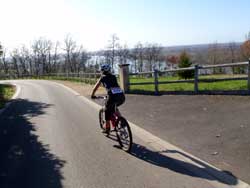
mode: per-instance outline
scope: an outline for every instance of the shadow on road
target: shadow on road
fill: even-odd
[[[45,109],[50,107],[52,105],[49,104],[34,102],[27,100],[16,100],[0,117],[0,187],[3,188],[22,187],[29,188],[52,187],[59,188],[63,187],[61,181],[63,177],[60,169],[65,165],[65,161],[61,160],[50,152],[48,146],[43,144],[34,133],[36,130],[34,126],[29,119],[31,117],[42,115]]]
[[[186,155],[186,154],[179,151],[173,150],[169,150],[157,152],[151,150],[145,147],[138,144],[134,144],[132,149],[131,154],[137,158],[157,166],[163,167],[178,173],[183,174],[189,176],[196,177],[209,180],[216,181],[229,185],[236,185],[238,182],[237,178],[231,173],[226,171],[221,171],[211,167],[197,160],[190,156]],[[191,160],[197,164],[197,165],[192,164],[187,162],[172,158],[163,154],[164,153],[176,153],[185,157],[186,158]],[[209,173],[205,172],[209,171]]]

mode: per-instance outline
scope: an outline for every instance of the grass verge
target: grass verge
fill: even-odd
[[[233,80],[231,81],[225,81],[206,83],[202,82],[198,83],[199,91],[230,91],[243,90],[247,90],[247,80]],[[194,83],[172,83],[170,84],[159,84],[159,91],[194,91]],[[131,91],[143,91],[154,92],[155,88],[154,84],[150,85],[131,85],[130,88]],[[228,78],[239,77],[243,75],[211,75],[209,76],[201,76],[198,78],[203,79],[209,79]],[[154,78],[141,78],[131,77],[130,79],[130,83],[154,82]],[[174,81],[178,80],[178,77],[159,77],[159,82],[164,81]]]
[[[1,84],[0,85],[0,109],[3,108],[7,101],[8,102],[14,94],[15,92],[15,87],[11,85]]]

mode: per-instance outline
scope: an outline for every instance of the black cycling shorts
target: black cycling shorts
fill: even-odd
[[[120,93],[118,94],[109,95],[108,98],[108,99],[105,105],[105,119],[106,121],[110,120],[110,119],[112,115],[115,111],[115,104],[118,107],[119,106],[125,102],[125,95],[122,93]]]

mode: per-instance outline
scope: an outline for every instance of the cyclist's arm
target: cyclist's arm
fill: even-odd
[[[91,97],[93,98],[94,97],[97,90],[100,86],[101,84],[101,77],[96,83],[92,91]]]

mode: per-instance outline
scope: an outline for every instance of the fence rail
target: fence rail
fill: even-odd
[[[185,68],[172,69],[168,70],[160,71],[156,69],[153,71],[146,72],[132,73],[128,74],[131,76],[148,75],[153,75],[154,77],[154,81],[150,82],[145,82],[129,83],[129,86],[148,85],[154,85],[155,91],[154,91],[156,95],[159,94],[159,88],[158,86],[162,84],[168,84],[189,83],[193,83],[194,85],[194,93],[198,94],[199,92],[199,83],[210,83],[215,82],[230,81],[243,80],[247,80],[247,90],[250,95],[250,58],[248,62],[231,63],[229,64],[209,65],[205,65],[199,66],[201,65],[196,65],[191,67]],[[215,78],[203,79],[199,79],[199,70],[206,69],[210,69],[228,67],[238,67],[240,66],[247,66],[247,76],[231,78]],[[158,76],[159,78],[159,74],[170,73],[171,72],[177,73],[181,71],[186,71],[189,70],[194,70],[194,79],[188,80],[184,80],[164,81],[159,81]]]

